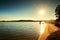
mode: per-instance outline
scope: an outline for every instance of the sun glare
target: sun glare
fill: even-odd
[[[44,15],[45,11],[46,10],[40,10],[39,13],[40,15]]]

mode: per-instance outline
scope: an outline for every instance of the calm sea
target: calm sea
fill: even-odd
[[[40,24],[37,22],[0,22],[0,40],[38,40],[39,34],[39,28]]]

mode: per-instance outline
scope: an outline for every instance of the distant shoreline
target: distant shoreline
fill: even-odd
[[[7,21],[3,20],[5,21],[0,21],[1,22],[41,22],[41,20],[15,20]]]
[[[4,20],[0,21],[1,22],[46,22],[51,23],[55,23],[55,20],[8,20],[10,21],[6,20]]]

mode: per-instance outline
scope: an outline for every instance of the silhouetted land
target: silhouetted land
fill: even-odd
[[[40,21],[49,22],[54,22],[56,20],[7,20],[9,21],[5,20],[4,20],[0,21],[1,22],[42,22]]]
[[[4,20],[0,21],[1,22],[46,22],[50,23],[55,24],[55,20]]]
[[[4,21],[0,21],[1,22],[40,22],[42,20],[12,20],[8,21],[2,20]]]

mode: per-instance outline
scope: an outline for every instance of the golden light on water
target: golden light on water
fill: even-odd
[[[40,27],[40,34],[41,36],[44,32],[46,28],[46,24],[47,25],[45,22],[41,22]]]

